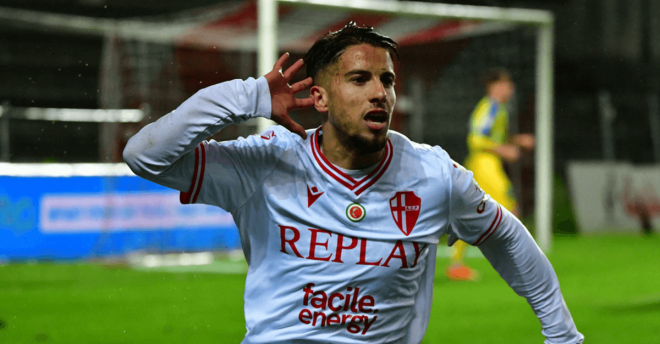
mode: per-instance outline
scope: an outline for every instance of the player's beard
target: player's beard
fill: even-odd
[[[386,146],[389,134],[388,134],[371,138],[367,138],[360,135],[356,135],[348,137],[348,143],[353,150],[363,155],[366,155],[378,152],[383,150]]]
[[[391,114],[389,114],[387,128],[384,133],[374,134],[376,133],[368,132],[366,128],[361,130],[359,129],[360,125],[343,119],[349,116],[340,116],[333,118],[331,117],[327,119],[328,125],[331,125],[334,129],[337,138],[343,147],[349,151],[354,152],[360,155],[367,155],[383,151],[386,147],[389,135],[389,123],[391,119]]]

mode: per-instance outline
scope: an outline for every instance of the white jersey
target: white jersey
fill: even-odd
[[[355,171],[341,169],[326,159],[321,151],[322,129],[310,130],[305,140],[282,127],[274,126],[260,134],[224,142],[202,140],[227,125],[258,115],[269,117],[270,99],[266,79],[228,82],[207,88],[187,101],[173,113],[146,127],[130,141],[124,156],[132,169],[148,179],[181,190],[182,203],[203,203],[218,206],[231,213],[239,229],[242,246],[249,265],[244,296],[246,328],[245,343],[420,343],[425,333],[430,314],[437,244],[441,236],[448,233],[452,242],[458,238],[475,245],[483,243],[505,223],[514,221],[477,186],[471,173],[452,161],[443,149],[412,142],[402,135],[391,131],[381,162],[367,169]]]

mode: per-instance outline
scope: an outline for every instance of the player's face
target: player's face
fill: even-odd
[[[348,48],[334,65],[328,68],[328,81],[326,85],[328,94],[328,121],[323,125],[331,125],[336,137],[345,145],[361,153],[367,154],[377,152],[385,148],[391,117],[396,100],[394,85],[395,76],[391,57],[387,49],[373,46],[368,44],[362,44]]]
[[[497,91],[501,98],[504,103],[508,102],[511,99],[515,92],[515,86],[513,82],[509,79],[505,78],[495,84],[495,87],[497,87]]]

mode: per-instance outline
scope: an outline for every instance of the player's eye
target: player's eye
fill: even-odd
[[[358,76],[351,78],[351,81],[357,84],[362,84],[366,83],[366,78],[362,76]]]
[[[381,81],[384,87],[389,88],[393,87],[395,83],[395,80],[393,76],[388,74],[384,74],[386,75],[381,76]]]

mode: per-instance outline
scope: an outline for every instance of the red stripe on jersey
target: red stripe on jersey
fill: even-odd
[[[474,244],[475,246],[481,244],[492,235],[499,226],[503,217],[503,213],[501,209],[501,207],[498,203],[497,208],[497,210],[496,215],[488,230],[482,234],[482,235]]]
[[[319,127],[313,135],[311,139],[311,146],[314,157],[320,167],[328,174],[340,183],[358,195],[363,192],[377,181],[384,173],[387,169],[393,157],[393,148],[390,140],[388,139],[385,149],[385,153],[383,157],[376,168],[367,175],[359,180],[356,180],[339,169],[330,162],[323,154],[320,149],[319,138],[321,130]]]
[[[195,148],[195,158],[193,176],[191,184],[189,190],[186,192],[180,192],[180,203],[185,204],[190,204],[193,193],[196,183],[197,175],[199,160],[199,146]]]
[[[201,148],[201,161],[199,177],[197,185],[197,189],[193,197],[192,202],[192,203],[196,203],[199,194],[201,189],[204,177],[205,169],[205,150],[206,152],[205,142],[201,142],[199,147]]]
[[[372,185],[382,176],[389,166],[393,156],[393,150],[391,146],[391,142],[388,140],[386,148],[385,159],[381,160],[379,167],[372,172],[372,174],[376,172],[382,166],[379,172],[373,179],[363,186],[356,191],[355,192],[356,196],[360,194]]]
[[[320,147],[318,140],[319,140],[319,130],[318,128],[315,134],[315,139],[313,143],[315,148],[323,163],[331,169],[335,173],[341,176],[346,179],[349,183],[354,184],[358,182],[355,179],[340,170],[329,161],[327,159],[322,153]],[[333,172],[328,172],[331,174]],[[353,188],[349,187],[351,190]],[[318,157],[317,160],[318,162]]]
[[[496,224],[494,229],[484,238],[480,244],[481,244],[484,242],[496,231],[500,224],[503,218],[503,213],[500,207],[500,216],[497,224]]]
[[[389,165],[392,156],[393,156],[391,147],[391,143],[388,138],[385,150],[385,153],[379,164],[370,174],[365,177],[361,179],[355,187],[357,187],[369,179],[378,172],[378,175],[368,184],[371,185],[382,175]],[[365,188],[369,186],[363,187]]]
[[[313,142],[312,145],[312,151],[315,158],[320,167],[328,174],[334,177],[333,173],[326,167],[320,159],[318,156],[322,154],[319,149],[318,153],[317,151],[318,143]],[[336,180],[346,187],[352,190],[352,185],[342,179],[341,179],[335,177]],[[318,139],[318,131],[313,134],[312,142],[313,141],[317,141]]]

